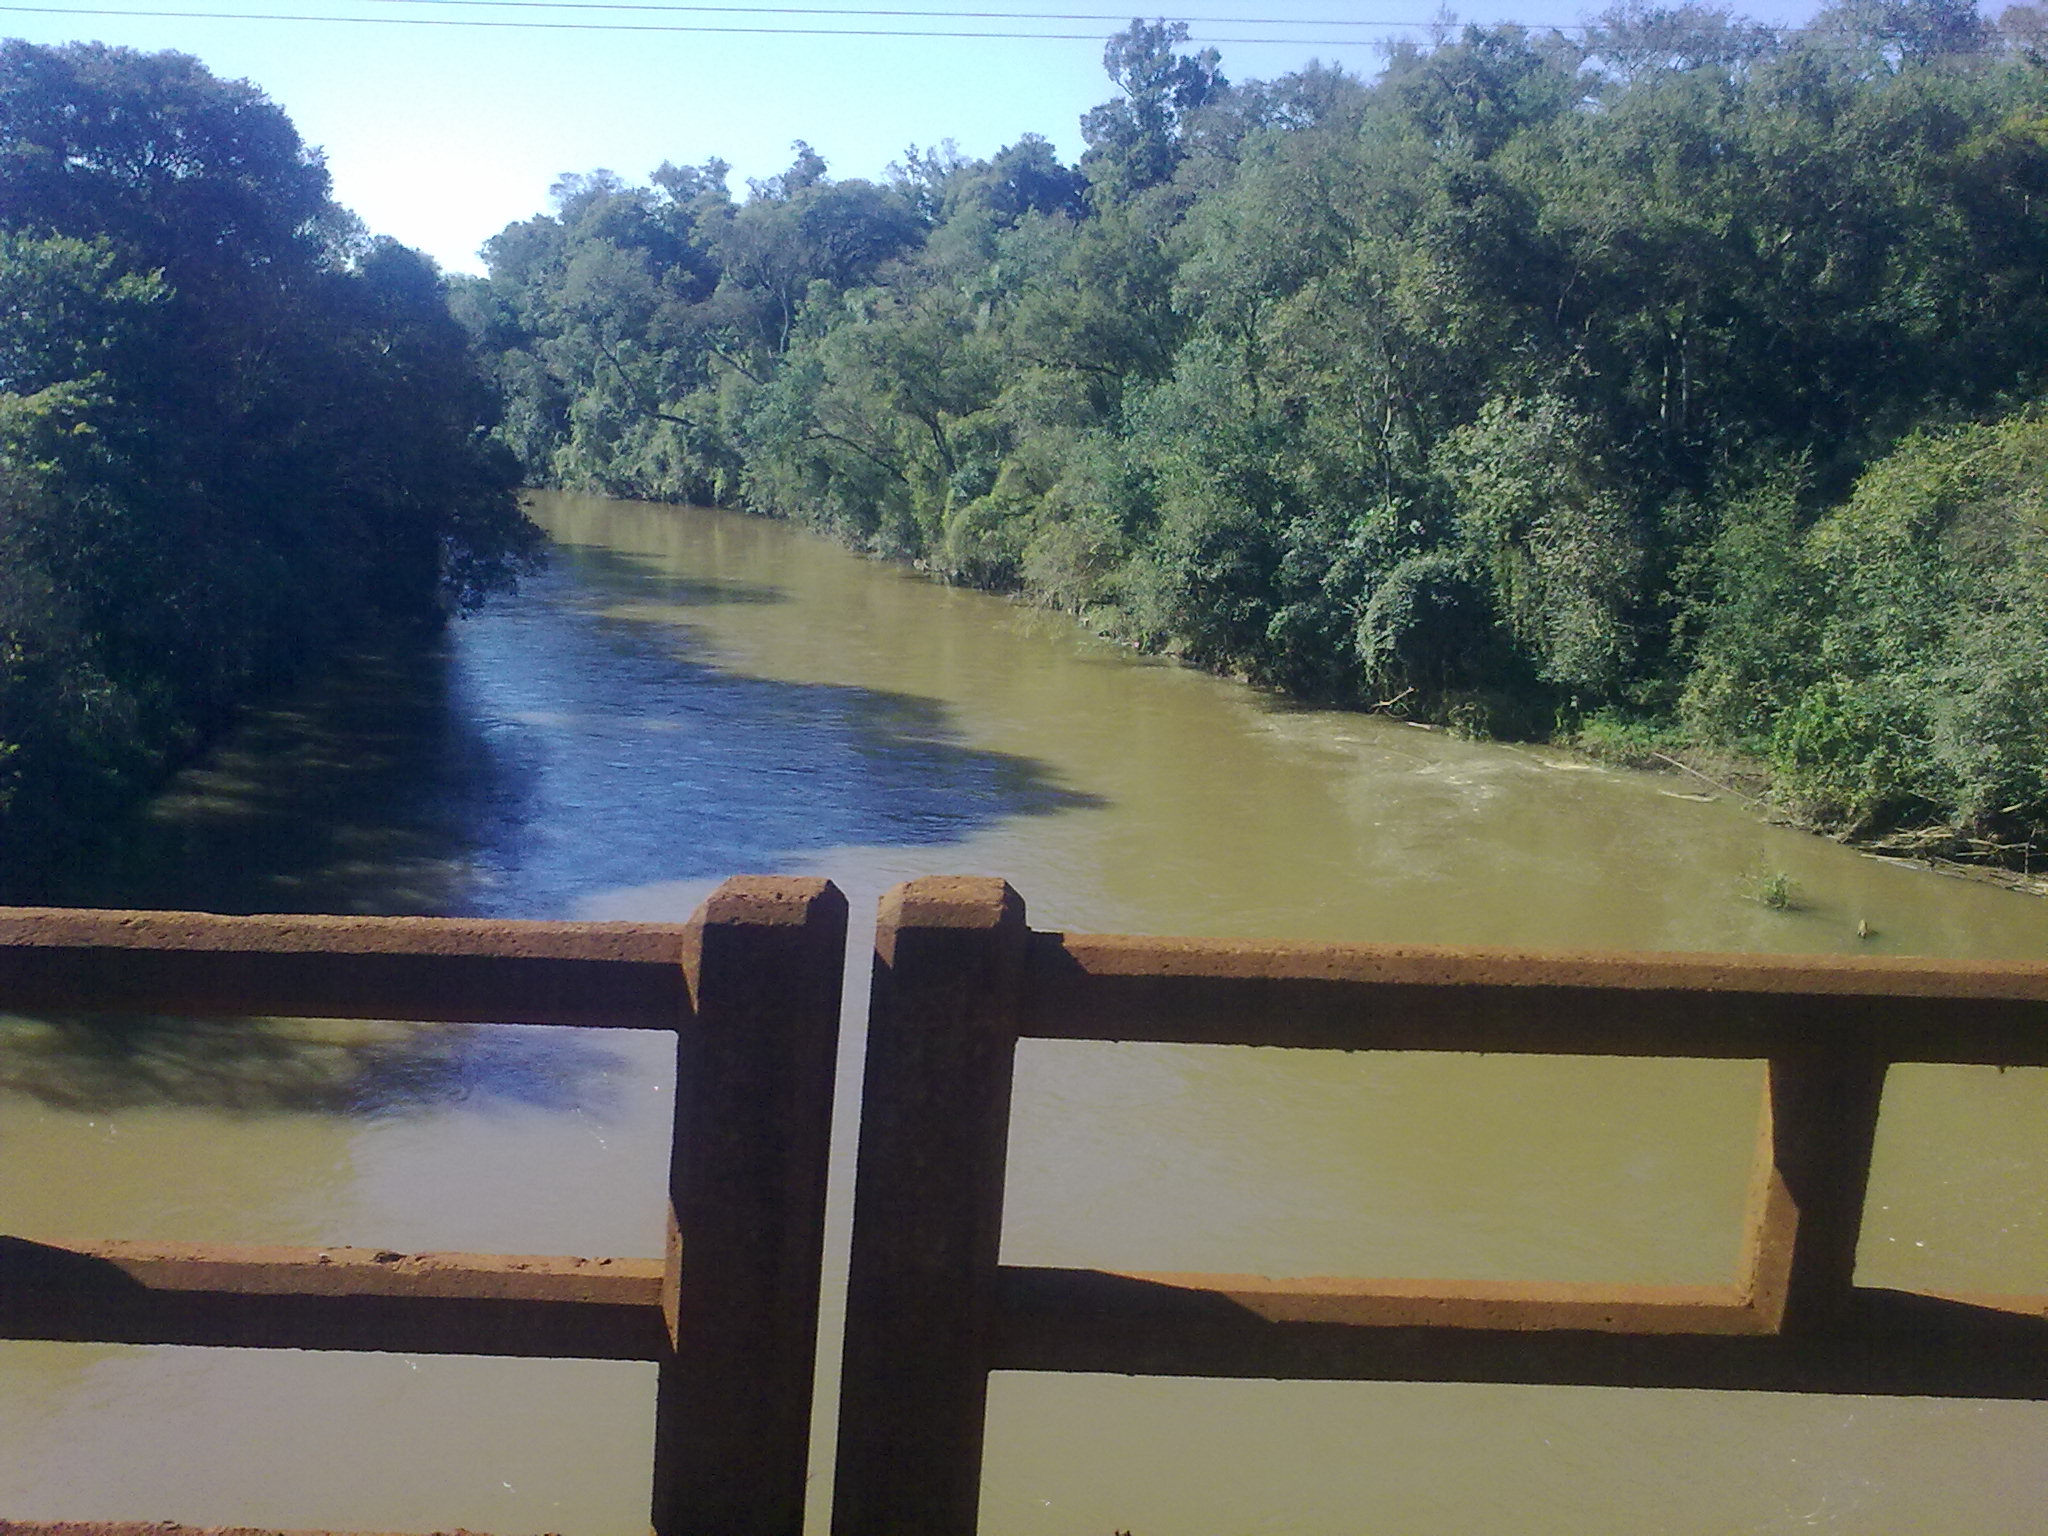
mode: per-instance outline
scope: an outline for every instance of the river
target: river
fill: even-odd
[[[861,559],[783,526],[727,514],[547,495],[534,508],[556,542],[550,569],[422,653],[363,653],[249,725],[160,799],[125,857],[71,873],[66,899],[98,905],[680,920],[728,872],[825,873],[849,892],[858,932],[887,884],[924,872],[1003,874],[1039,928],[1585,947],[1897,953],[2036,959],[2048,952],[2048,902],[1880,860],[1778,827],[1700,782],[1606,769],[1545,749],[1466,742],[1391,720],[1307,709],[1095,639],[1062,618]],[[1754,1065],[1415,1057],[1027,1042],[1021,1053],[1003,1253],[1008,1262],[1290,1273],[1678,1282],[1728,1278],[1759,1079]],[[2048,1502],[2048,1406],[1664,1392],[999,1376],[993,1386],[983,1529],[992,1536],[1434,1533],[2038,1533]],[[126,1237],[595,1254],[658,1254],[668,1089],[659,1043],[616,1032],[129,1019],[0,1022],[0,1231],[55,1241]],[[603,1536],[645,1529],[651,1366],[0,1344],[0,1515],[388,1530],[470,1529]],[[1911,1069],[1889,1084],[1860,1272],[1872,1283],[2048,1291],[2048,1087],[2041,1072]]]

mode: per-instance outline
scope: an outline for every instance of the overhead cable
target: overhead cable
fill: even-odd
[[[605,21],[193,11],[0,3],[0,14],[487,29],[756,36],[1090,42],[1105,42],[1104,33],[922,28],[862,28]],[[654,0],[365,0],[369,3],[455,6],[484,8],[691,14],[773,15],[806,18],[926,18],[945,21],[1018,20],[1130,22],[1122,13],[1042,13],[667,4]],[[1440,18],[1427,21],[1222,17],[1182,17],[1189,26],[1222,25],[1341,26],[1397,31],[1456,31],[1467,23]],[[1379,45],[1380,37],[1218,36],[1192,33],[1188,41],[1201,44],[1350,48]],[[1600,23],[1530,22],[1506,18],[1472,25],[1553,33],[1602,31]],[[1800,25],[1755,24],[1750,30],[1787,37],[1805,30]]]
[[[1124,13],[1081,13],[1015,12],[944,9],[893,9],[834,7],[717,5],[644,3],[639,0],[367,0],[367,3],[502,8],[536,8],[566,11],[621,11],[769,16],[924,19],[940,21],[996,20],[1001,21],[1103,22],[1127,25],[1132,18]],[[1270,25],[1296,27],[1421,28],[1437,24],[1428,22],[1317,17],[1253,16],[1197,16],[1186,14],[1164,14],[1155,19],[1191,25]],[[1544,29],[1574,28],[1581,24],[1523,23]]]
[[[1074,33],[974,30],[786,27],[722,25],[394,16],[332,15],[196,11],[0,4],[0,14],[22,14],[160,19],[334,24],[489,29],[808,37],[913,38],[991,40],[1104,42],[1101,32]],[[1366,38],[1203,37],[1195,41],[1222,44],[1277,44],[1286,46],[1353,47],[1370,45]]]

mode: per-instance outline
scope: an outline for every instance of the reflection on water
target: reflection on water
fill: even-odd
[[[249,727],[159,801],[125,857],[70,873],[64,899],[112,905],[678,919],[725,873],[823,872],[849,891],[859,929],[884,885],[925,872],[1005,874],[1040,927],[1322,939],[2024,957],[2048,954],[2048,904],[1876,861],[1758,820],[1700,786],[1283,702],[1096,641],[1056,616],[931,584],[753,519],[570,497],[539,502],[557,549],[548,573],[426,650],[367,651]],[[1756,1064],[1509,1060],[1046,1043],[1021,1052],[1003,1252],[1013,1262],[1601,1280],[1728,1279],[1758,1098]],[[983,1523],[990,1536],[1468,1533],[2029,1532],[2048,1503],[2048,1414],[2039,1405],[1884,1403],[1723,1395],[1315,1383],[1170,1383],[1003,1376],[996,1385]],[[0,1229],[49,1242],[123,1236],[624,1255],[658,1253],[673,1055],[659,1036],[527,1029],[129,1019],[0,1025]],[[455,1526],[596,1536],[645,1527],[646,1373],[477,1362],[0,1346],[0,1513],[400,1530]],[[1902,1075],[1888,1095],[1862,1264],[1876,1282],[2048,1290],[2048,1072]],[[1801,893],[1792,912],[1756,899],[1779,876]],[[851,1116],[840,1117],[840,1216]]]
[[[479,839],[466,898],[469,910],[498,915],[562,915],[596,892],[622,886],[787,869],[799,858],[846,844],[946,845],[996,823],[1100,803],[1063,786],[1035,759],[966,745],[944,701],[889,689],[764,679],[701,661],[687,615],[709,604],[770,602],[771,587],[723,581],[665,582],[607,556],[569,548],[526,599],[486,616],[464,640],[460,690],[504,775],[523,789],[519,823]],[[611,601],[622,587],[638,600],[624,607]]]
[[[603,889],[786,869],[800,857],[844,845],[942,846],[1003,820],[1100,805],[1099,798],[1065,787],[1034,758],[965,745],[946,701],[890,689],[764,679],[706,664],[682,615],[709,605],[782,603],[786,596],[769,584],[676,575],[609,550],[569,547],[522,590],[427,649],[359,652],[285,705],[258,712],[205,766],[180,776],[114,858],[66,871],[47,898],[62,904],[191,908],[236,912],[344,912],[559,917]]]
[[[252,912],[426,913],[444,910],[460,890],[477,825],[495,820],[514,826],[521,819],[518,784],[502,775],[481,730],[459,702],[451,647],[447,640],[421,647],[404,642],[358,651],[275,707],[258,710],[202,765],[178,776],[111,853],[98,852],[64,870],[34,898],[59,904]]]
[[[205,1109],[244,1115],[291,1113],[380,1116],[459,1106],[518,1105],[544,1110],[613,1111],[616,1097],[607,1077],[629,1066],[615,1051],[594,1043],[589,1032],[563,1028],[438,1025],[346,1020],[186,1019],[144,1015],[32,1020],[0,1015],[0,1095],[20,1095],[57,1108],[100,1112],[143,1107]]]

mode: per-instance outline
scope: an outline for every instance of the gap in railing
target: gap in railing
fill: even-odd
[[[2043,1175],[2048,1169],[2048,1069],[1906,1063],[1889,1068],[1858,1258],[1858,1283],[1903,1289],[2030,1293],[2048,1290],[2048,1210],[2041,1197]]]
[[[1199,1380],[997,1373],[993,1378],[980,1530],[1005,1536],[1196,1530],[1247,1536],[1351,1536],[1364,1531],[1429,1536],[1511,1531],[1516,1536],[1700,1536],[1821,1529],[1885,1536],[1964,1530],[1975,1536],[2036,1536],[2041,1499],[2038,1448],[2048,1405],[1592,1388]],[[1875,1483],[1857,1470],[1885,1467]]]
[[[1761,1099],[1760,1062],[1330,1051],[1029,1040],[1020,1043],[1011,1125],[1004,1259],[1011,1263],[1262,1274],[1723,1285],[1735,1278]]]

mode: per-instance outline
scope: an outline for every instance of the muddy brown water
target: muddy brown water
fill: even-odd
[[[237,911],[402,911],[679,920],[727,872],[822,872],[849,891],[860,929],[886,885],[923,872],[1001,873],[1042,928],[1320,939],[2039,958],[2048,953],[2048,903],[1872,858],[1777,827],[1697,782],[1608,770],[1541,749],[1466,743],[1395,721],[1307,710],[1097,641],[1057,616],[932,584],[776,525],[731,515],[564,496],[535,502],[557,545],[551,571],[423,655],[367,654],[260,718],[162,799],[127,857],[71,873],[69,900]],[[1010,1262],[1291,1273],[1675,1282],[1728,1277],[1759,1079],[1754,1066],[1028,1043],[1021,1052],[1004,1254]],[[2048,1406],[1668,1392],[999,1375],[993,1385],[983,1527],[992,1536],[1436,1533],[2039,1532],[2048,1520]],[[659,1043],[613,1032],[131,1019],[0,1025],[0,1231],[49,1240],[172,1238],[587,1254],[658,1253],[668,1093]],[[0,1344],[0,1515],[393,1530],[470,1529],[605,1536],[644,1529],[652,1368],[627,1365]],[[2048,1291],[2048,1091],[2039,1072],[1912,1069],[1889,1085],[1861,1269],[1871,1283]],[[1782,876],[1794,908],[1759,899]]]

